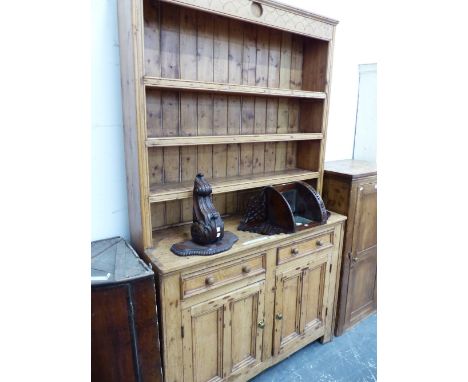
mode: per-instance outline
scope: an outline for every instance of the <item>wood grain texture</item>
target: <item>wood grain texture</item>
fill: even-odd
[[[254,132],[255,106],[253,97],[245,97],[242,99],[241,132],[243,134],[253,134]],[[253,144],[243,144],[240,148],[241,152],[240,152],[239,175],[247,175],[252,174],[253,164]]]
[[[144,18],[144,47],[145,69],[145,75],[161,76],[161,55],[160,36],[161,22],[160,17],[161,13],[160,6],[160,2],[153,2],[150,0],[144,0],[143,4]]]
[[[325,342],[331,339],[341,244],[343,217],[333,214],[325,225],[288,236],[265,237],[236,230],[239,217],[249,198],[262,186],[305,179],[321,190],[329,101],[330,76],[335,22],[267,0],[259,0],[264,13],[252,19],[251,1],[199,0],[131,1],[123,0],[119,3],[121,27],[123,85],[126,112],[129,191],[133,192],[129,199],[133,235],[158,273],[166,381],[246,380],[319,337]],[[225,228],[237,233],[240,239],[231,250],[209,258],[178,258],[169,251],[170,245],[189,238],[189,225],[182,224],[191,220],[191,197],[194,174],[203,171],[214,188],[213,202],[220,212],[234,215],[225,219]],[[279,347],[275,348],[275,303],[284,297],[286,314]],[[305,249],[297,258],[284,255],[278,263],[278,247],[291,249],[292,244]],[[223,281],[208,289],[201,275],[208,270]],[[198,284],[184,295],[182,283],[190,274]],[[327,243],[321,250],[313,247],[319,238]],[[244,263],[252,267],[249,274],[239,273]],[[357,318],[365,311],[356,306],[351,309]],[[279,288],[278,275],[292,275],[282,279],[285,288]],[[362,242],[366,244],[373,233],[365,231]],[[362,295],[362,286],[355,285],[356,294]],[[280,22],[274,20],[282,11],[285,15]],[[253,262],[257,255],[262,257],[261,265]],[[367,252],[363,249],[363,263]]]
[[[375,162],[371,162],[358,160],[345,159],[345,160],[330,161],[325,163],[325,172],[330,175],[335,175],[336,177],[356,179],[373,176],[377,176],[377,167]]]
[[[255,102],[254,125],[254,133],[259,134],[264,134],[266,131],[266,101],[264,98],[256,97]],[[259,173],[265,173],[265,167],[264,163],[265,159],[265,144],[261,143],[257,143],[253,145],[253,169],[252,171],[254,174]]]
[[[213,135],[213,100],[211,96],[203,95],[198,95],[198,135]],[[213,173],[213,150],[212,146],[198,146],[198,171],[204,174],[206,178],[211,178]]]
[[[328,120],[329,103],[330,99],[331,79],[332,65],[333,59],[334,43],[333,38],[332,40],[321,46],[321,52],[317,54],[319,62],[323,62],[325,60],[322,57],[326,55],[326,67],[324,76],[325,78],[324,83],[325,91],[327,94],[327,98],[325,99],[322,114],[321,131],[324,135],[324,138],[320,145],[320,160],[319,171],[321,175],[317,181],[317,185],[316,189],[320,194],[322,192],[323,174],[323,169],[325,157],[326,143]],[[319,72],[318,76],[323,77],[322,70]],[[304,82],[305,80],[305,72],[304,74]],[[335,33],[333,30],[333,37]],[[326,50],[326,52],[321,53]]]
[[[133,381],[141,380],[157,382],[162,381],[161,357],[159,348],[158,329],[155,295],[155,288],[153,278],[138,279],[124,284],[93,287],[91,295],[91,348],[92,352],[91,363],[92,380]]]
[[[127,286],[121,286],[117,288],[109,288],[91,294],[91,315],[92,319],[91,346],[92,356],[91,361],[92,380],[138,381],[138,376],[135,372],[136,366],[134,363],[132,343],[132,335],[131,328],[129,324],[127,296],[128,292]],[[119,367],[112,367],[113,363],[117,363]]]
[[[162,3],[161,10],[161,69],[161,73],[162,77],[173,78],[180,78],[179,61],[179,55],[180,51],[179,47],[180,35],[179,31],[180,29],[180,22],[179,7],[169,4]]]
[[[209,257],[194,256],[192,257],[178,257],[169,250],[173,243],[186,240],[190,237],[190,228],[188,225],[175,227],[153,233],[153,247],[145,252],[150,260],[157,268],[162,273],[167,274],[183,270],[188,271],[197,266],[202,268],[212,261],[231,258],[246,252],[254,253],[257,248],[257,252],[266,250],[270,247],[274,248],[305,239],[310,235],[319,235],[346,219],[343,215],[332,213],[326,224],[306,230],[290,235],[281,235],[265,236],[250,232],[238,231],[237,228],[239,216],[233,216],[225,219],[225,230],[230,230],[235,233],[239,237],[239,241],[233,245],[231,250]]]
[[[162,203],[152,203],[151,206],[151,214],[152,230],[159,228],[165,225],[166,207],[166,203],[164,202],[160,202]]]
[[[134,114],[142,127],[138,133],[139,138],[148,136],[147,146],[179,146],[179,181],[187,181],[195,160],[197,168],[217,177],[277,171],[301,167],[297,162],[299,145],[294,142],[284,143],[277,139],[263,143],[263,134],[301,132],[323,134],[324,139],[328,105],[329,72],[331,68],[332,46],[328,38],[323,41],[292,32],[282,25],[277,29],[267,27],[262,16],[258,23],[245,22],[233,8],[227,13],[209,14],[216,11],[209,7],[202,11],[203,6],[177,1],[156,2],[144,0],[140,2],[123,2],[121,19],[133,23],[134,27],[121,30],[127,34],[123,40],[134,54],[129,67],[140,70],[131,72],[133,79],[143,77],[144,85],[138,80],[139,94],[146,98],[145,103],[137,102],[140,111]],[[135,217],[140,216],[141,224],[132,224],[138,237],[149,237],[153,227],[160,227],[161,219],[157,216],[164,215],[164,223],[186,221],[190,213],[190,200],[181,201],[168,219],[165,206],[149,207],[147,195],[149,184],[156,184],[143,176],[138,176],[140,191],[132,187],[132,196],[136,194],[141,206],[130,203],[130,208]],[[242,140],[243,145],[228,145],[232,142],[213,143],[221,147],[199,147],[195,156],[193,150],[185,147],[183,141],[177,142],[177,138],[199,135],[198,121],[204,119],[201,130],[213,131],[209,136],[223,135],[217,127],[227,108],[228,118],[228,135],[248,132],[254,124],[253,142]],[[175,150],[164,149],[162,165],[163,178],[175,179],[174,169],[167,162],[175,157]],[[223,210],[236,212],[236,195],[232,194],[224,201],[224,196],[215,196],[215,203]],[[196,111],[197,126],[182,122],[182,109],[191,103]],[[137,162],[142,174],[155,171],[146,168],[145,147],[140,147]],[[301,12],[286,16],[294,18],[307,17],[314,22],[328,24],[329,20]],[[297,12],[283,5],[261,1],[264,9]],[[176,124],[165,123],[165,116],[175,116],[175,109],[181,110]],[[298,98],[324,101],[301,105],[298,111]],[[319,168],[321,174],[325,142],[320,145]],[[206,114],[206,100],[211,96],[212,110]],[[237,121],[229,118],[236,114],[235,108],[241,105]],[[307,106],[315,106],[316,112],[307,114]],[[182,157],[188,159],[189,167],[183,168]],[[265,94],[265,99],[247,96]],[[319,191],[321,187],[321,175],[316,183]],[[318,92],[311,91],[310,87],[321,88]],[[330,22],[330,34],[336,22]],[[200,99],[201,92],[211,93]],[[219,92],[227,95],[227,103]],[[226,170],[224,173],[224,156],[226,161]],[[190,94],[186,90],[197,91]],[[138,212],[143,207],[144,213]]]
[[[316,172],[305,170],[295,169],[291,170],[276,171],[269,173],[250,175],[229,176],[225,178],[213,179],[208,179],[212,187],[213,194],[225,193],[240,190],[290,182],[298,180],[307,180],[316,178],[320,175]],[[150,200],[152,203],[157,202],[173,200],[190,197],[193,189],[193,181],[188,182],[177,182],[160,185],[155,185],[151,187],[150,194]],[[199,170],[203,167],[199,164]]]
[[[182,313],[180,309],[180,283],[178,275],[159,278],[158,289],[159,287],[161,298],[161,312],[160,317],[162,329],[163,356],[164,372],[164,377],[165,381],[183,381],[183,368],[179,366],[183,365],[183,347],[181,335],[182,319]]]
[[[213,81],[214,76],[213,69],[213,58],[214,40],[213,36],[214,30],[214,18],[207,14],[199,11],[197,14],[197,79],[200,81]]]
[[[191,9],[181,8],[180,11],[180,75],[181,79],[190,80],[197,80],[197,12]]]
[[[330,47],[328,42],[312,39],[308,39],[304,45],[303,56],[303,66],[308,69],[303,73],[303,77],[302,81],[303,85],[303,89],[314,91],[324,91],[328,85],[328,66],[329,51]]]
[[[187,118],[185,113],[190,113],[190,110],[186,110],[187,106],[184,95],[181,96],[181,133],[187,136],[182,137],[170,137],[148,138],[146,141],[146,147],[188,146],[211,145],[219,145],[240,143],[262,143],[286,141],[319,140],[323,138],[322,133],[298,133],[276,134],[256,134],[234,135],[198,136],[193,136],[190,130],[194,119],[190,119],[186,126],[183,120]],[[221,133],[223,129],[216,127],[228,122],[224,120],[226,115],[219,112],[226,109],[225,99],[221,97],[215,100],[214,129],[214,133]],[[263,129],[264,120],[261,118],[267,115],[262,105],[259,113],[255,113],[256,116],[255,129]]]
[[[197,134],[197,110],[197,96],[193,93],[181,93],[180,110],[180,130],[182,135],[189,136],[190,139]],[[194,180],[197,172],[197,148],[193,146],[180,145],[180,155],[181,177],[181,182],[189,182]],[[181,200],[182,217],[181,217],[182,221],[192,221],[192,213],[193,199],[191,198]]]
[[[146,89],[146,113],[147,135],[150,138],[161,137],[163,136],[162,125],[162,106],[161,91],[154,89]]]
[[[327,224],[298,234],[265,237],[254,233],[235,231],[238,219],[234,218],[225,220],[225,229],[234,230],[240,239],[230,251],[211,257],[179,258],[168,250],[172,242],[182,240],[188,233],[187,226],[161,231],[154,244],[155,250],[147,253],[149,259],[160,273],[163,280],[172,275],[172,280],[185,280],[183,286],[172,285],[170,293],[182,293],[183,300],[176,300],[174,294],[164,303],[164,293],[169,292],[168,286],[163,290],[162,303],[180,311],[180,319],[176,317],[184,334],[179,336],[182,346],[181,352],[183,359],[184,378],[190,381],[227,378],[244,380],[247,375],[252,376],[314,340],[322,337],[326,334],[326,319],[319,319],[329,314],[332,318],[333,312],[320,301],[334,302],[335,283],[331,288],[331,276],[337,269],[328,265],[337,261],[343,216],[332,214]],[[328,249],[296,259],[286,264],[276,266],[276,248],[291,245],[298,241],[315,241],[331,229],[334,233],[332,250]],[[275,301],[287,302],[281,308],[285,320],[284,335],[278,338],[272,335],[277,320],[273,314],[280,311],[274,307]],[[204,279],[211,274],[220,282],[219,286],[206,288]],[[235,278],[245,264],[251,264],[251,273]],[[274,338],[282,343],[275,356],[271,353]],[[288,282],[282,289],[275,279],[275,273]],[[264,273],[257,274],[254,269],[261,269]],[[171,322],[174,333],[176,329],[176,323]],[[260,249],[255,239],[261,239]],[[251,283],[261,277],[260,282]],[[279,297],[284,291],[286,296]],[[259,262],[259,254],[263,260]]]
[[[162,95],[162,135],[172,137],[180,135],[179,114],[180,110],[179,105],[179,98],[180,94],[175,92],[164,92]],[[180,151],[179,147],[165,147],[163,150],[163,182],[166,183],[180,182]],[[178,201],[171,201],[166,203],[165,212],[165,224],[174,224],[179,222],[181,217],[181,203]],[[170,71],[174,75],[178,75],[179,68],[179,64],[172,64],[173,66]],[[171,34],[164,36],[170,41],[174,38]],[[175,10],[171,10],[172,13],[177,14]]]
[[[228,15],[231,17],[248,21],[277,29],[280,29],[294,33],[306,35],[325,40],[332,40],[334,28],[338,21],[318,15],[274,1],[268,0],[259,0],[258,2],[262,4],[263,11],[261,17],[257,17],[251,10],[249,0],[238,0],[234,2],[230,0],[218,0],[214,2],[210,0],[165,0],[163,1],[199,9],[208,12],[221,15]]]
[[[367,175],[375,173],[374,163],[357,162],[354,166],[352,161],[339,161],[336,165],[332,163],[330,172],[326,171],[324,179],[324,201],[330,205],[330,209],[340,211],[348,216],[348,220],[344,234],[343,254],[341,260],[341,275],[339,293],[337,290],[337,313],[334,327],[336,335],[340,335],[374,311],[377,304],[376,291],[377,247],[376,225],[377,203],[377,180],[375,175]],[[344,174],[339,174],[342,168]],[[363,173],[361,177],[359,171]]]
[[[128,199],[131,242],[136,249],[141,252],[150,245],[151,237],[150,207],[148,199],[149,181],[148,183],[147,153],[143,146],[147,133],[145,115],[145,89],[140,80],[143,76],[144,71],[143,46],[144,38],[143,15],[142,4],[133,2],[129,0],[123,0],[118,3],[119,27],[120,61],[121,74],[123,117]]]

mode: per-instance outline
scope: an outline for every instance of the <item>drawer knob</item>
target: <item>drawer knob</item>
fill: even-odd
[[[265,327],[265,323],[264,320],[260,320],[262,321],[258,322],[258,326],[261,330],[262,329]]]
[[[205,280],[206,285],[213,285],[215,283],[215,279],[214,276],[208,276]]]
[[[358,260],[358,257],[353,257],[352,260],[354,262],[358,262],[359,258]]]
[[[278,320],[282,320],[283,319],[283,315],[281,313],[277,313],[279,314],[276,314],[276,319]]]
[[[324,245],[324,242],[321,240],[317,240],[316,243],[317,247],[318,245],[319,247]]]
[[[245,273],[250,273],[251,271],[251,267],[248,265],[244,265],[242,268],[242,272]]]
[[[291,251],[292,254],[294,255],[298,255],[299,253],[299,252],[298,248],[293,248]]]

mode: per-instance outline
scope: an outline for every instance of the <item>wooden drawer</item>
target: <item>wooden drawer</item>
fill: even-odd
[[[231,283],[236,282],[243,279],[265,273],[265,254],[259,255],[238,261],[232,262],[196,272],[182,275],[182,298],[188,297]]]
[[[333,230],[320,234],[302,241],[287,245],[288,246],[279,247],[277,251],[277,265],[281,264],[324,249],[329,248],[333,246]]]

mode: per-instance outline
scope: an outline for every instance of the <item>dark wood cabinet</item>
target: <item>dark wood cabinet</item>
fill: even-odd
[[[162,381],[161,361],[159,344],[154,275],[150,268],[139,259],[137,255],[124,239],[118,237],[92,242],[91,275],[91,369],[92,381],[101,382],[133,382],[140,382],[144,381],[157,382]]]
[[[377,280],[377,174],[375,164],[370,162],[351,160],[326,162],[325,167],[323,197],[325,204],[329,210],[348,216],[346,224],[345,239],[343,253],[336,321],[335,334],[340,335],[346,330],[376,310],[377,304],[376,284]]]

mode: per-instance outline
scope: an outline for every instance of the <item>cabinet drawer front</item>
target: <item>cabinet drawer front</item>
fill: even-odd
[[[305,240],[292,244],[282,247],[278,248],[277,255],[277,265],[287,262],[323,249],[329,248],[333,246],[333,230],[327,232]]]
[[[182,275],[182,298],[188,297],[234,282],[250,277],[265,273],[265,254],[263,254],[258,256],[224,265],[214,267],[210,269],[192,273],[190,274]]]

